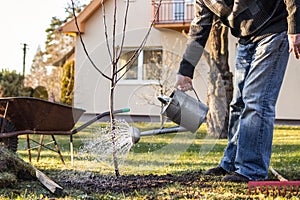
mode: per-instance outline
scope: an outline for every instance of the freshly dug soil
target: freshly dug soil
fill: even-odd
[[[104,194],[110,192],[123,193],[121,192],[127,193],[132,192],[138,189],[150,189],[176,183],[186,185],[197,184],[204,183],[200,179],[202,173],[200,171],[196,172],[192,172],[179,175],[173,175],[169,174],[163,175],[152,175],[154,174],[146,175],[132,175],[116,177],[109,176],[105,176],[98,174],[92,174],[88,177],[83,177],[71,178],[67,176],[60,176],[55,178],[65,189],[70,190],[74,189],[78,189],[87,193],[88,194],[94,193],[98,193]]]
[[[116,193],[129,193],[134,191],[143,189],[146,190],[164,186],[176,183],[186,185],[188,185],[200,183],[201,171],[187,173],[179,175],[173,175],[169,174],[163,175],[156,175],[152,174],[146,175],[130,175],[117,177],[115,176],[103,175],[95,172],[75,171],[62,170],[58,172],[50,172],[50,178],[64,188],[64,191],[70,191],[79,190],[88,194],[99,193],[97,194]],[[30,164],[24,161],[18,157],[12,152],[3,147],[0,146],[0,189],[10,187],[14,188],[14,185],[23,181],[37,181],[36,174],[36,169]]]

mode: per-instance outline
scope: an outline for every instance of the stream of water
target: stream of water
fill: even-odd
[[[98,129],[94,130],[92,136],[86,140],[85,140],[83,145],[78,152],[78,156],[82,158],[97,162],[99,162],[113,166],[113,156],[114,146],[112,142],[112,135],[109,121],[104,128],[99,127]],[[115,120],[115,128],[114,132],[115,136],[115,149],[118,162],[120,164],[124,163],[130,150],[133,145],[131,134],[129,132],[129,125],[126,121],[122,120]]]

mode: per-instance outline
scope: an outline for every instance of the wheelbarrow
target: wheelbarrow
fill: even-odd
[[[27,139],[29,142],[29,135],[33,134],[40,135],[51,135],[54,140],[54,135],[70,135],[70,141],[71,161],[73,164],[73,135],[87,127],[102,118],[109,115],[111,112],[105,112],[94,117],[77,128],[74,129],[74,126],[85,111],[84,109],[76,108],[62,104],[31,97],[9,97],[5,98],[0,98],[0,142],[9,149],[14,152],[17,152],[18,138],[19,135],[27,135]],[[129,112],[128,107],[123,109],[115,110],[113,114]],[[29,160],[31,159],[29,151]]]

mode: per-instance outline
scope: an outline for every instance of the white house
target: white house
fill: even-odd
[[[115,89],[115,98],[114,107],[117,108],[131,107],[130,115],[135,116],[159,116],[160,110],[159,106],[152,105],[152,103],[160,104],[155,98],[160,92],[151,85],[157,84],[157,77],[152,74],[157,65],[164,66],[165,72],[173,72],[166,77],[169,83],[174,83],[175,79],[175,74],[178,68],[180,58],[185,48],[186,41],[186,37],[183,33],[188,31],[189,26],[193,16],[193,0],[173,0],[163,1],[159,13],[155,16],[157,6],[157,2],[148,0],[130,0],[124,42],[123,53],[119,62],[120,67],[124,63],[129,60],[133,53],[142,43],[154,18],[155,18],[154,24],[143,50],[134,62],[132,67],[118,83]],[[74,19],[65,24],[62,28],[62,31],[68,34],[74,34],[76,38],[75,55],[76,66],[74,100],[74,106],[86,109],[87,113],[93,114],[105,111],[109,109],[109,97],[110,81],[101,75],[98,70],[109,76],[112,68],[107,46],[112,50],[113,38],[112,40],[113,26],[114,1],[110,0],[105,0],[103,9],[101,0],[94,0],[76,17],[81,34],[82,40],[85,46],[82,45]],[[299,106],[300,93],[298,87],[300,84],[300,62],[291,56],[286,75],[277,106],[277,119],[288,120],[300,120],[300,104]],[[205,61],[201,60],[196,69],[194,84],[196,90],[202,101],[206,102],[207,84],[206,77],[209,69]],[[117,7],[116,29],[115,30],[116,35],[115,46],[119,49],[122,42],[122,34],[127,1],[123,0],[119,0]],[[230,55],[229,62],[233,72],[236,42],[236,38],[230,38],[229,47]],[[105,27],[103,21],[103,11],[105,11],[105,16],[107,28],[108,43],[106,42]],[[84,51],[85,47],[95,66],[93,66]],[[156,65],[151,61],[156,58]]]

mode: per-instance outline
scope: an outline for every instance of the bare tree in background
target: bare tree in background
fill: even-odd
[[[148,84],[143,85],[143,87],[150,87],[154,93],[149,94],[149,92],[146,94],[143,93],[137,96],[144,101],[146,105],[151,105],[163,108],[163,104],[156,99],[152,97],[165,96],[169,96],[174,89],[174,83],[176,79],[176,76],[178,65],[181,59],[181,56],[166,49],[162,51],[161,58],[156,54],[149,58],[147,74],[153,80]],[[162,126],[164,121],[161,115],[160,120]]]
[[[229,107],[230,102],[232,98],[233,89],[232,80],[232,74],[229,69],[228,60],[228,28],[222,25],[219,20],[215,19],[211,30],[210,37],[210,53],[204,51],[204,57],[207,61],[210,67],[208,78],[208,96],[207,100],[209,111],[207,117],[208,135],[212,136],[216,138],[226,138],[228,134]]]
[[[120,176],[118,164],[118,160],[116,152],[116,146],[115,142],[116,134],[116,128],[114,112],[114,94],[117,84],[130,69],[130,68],[144,47],[151,30],[153,26],[154,20],[151,24],[145,36],[140,45],[136,50],[128,61],[123,66],[119,66],[120,57],[122,55],[126,32],[127,21],[129,8],[129,4],[130,0],[126,0],[126,4],[124,12],[124,16],[123,25],[121,33],[121,41],[118,45],[116,41],[117,29],[117,25],[118,1],[114,0],[113,12],[112,13],[113,25],[112,23],[111,44],[109,38],[108,27],[106,18],[107,18],[106,10],[104,0],[102,0],[101,3],[105,33],[105,37],[107,49],[109,54],[111,67],[111,71],[110,75],[103,73],[92,60],[88,53],[83,40],[81,36],[81,32],[78,24],[75,9],[73,9],[73,13],[75,20],[76,26],[78,30],[79,37],[85,53],[92,65],[99,73],[102,76],[110,82],[109,111],[110,109],[110,130],[113,148],[113,161],[116,177]],[[74,8],[74,0],[71,0]],[[160,5],[162,0],[160,0],[159,7]],[[156,14],[156,16],[158,12],[158,8]]]
[[[46,84],[44,83],[43,85],[44,80],[46,79],[47,71],[44,60],[44,53],[39,46],[32,62],[31,68],[30,70],[30,74],[25,77],[25,86],[27,87],[31,86],[30,87],[34,88],[40,85],[44,86]]]
[[[38,86],[42,86],[46,88],[49,95],[49,100],[57,102],[61,101],[60,100],[60,87],[61,89],[60,81],[62,72],[61,74],[62,69],[59,67],[55,67],[48,71],[47,70],[46,62],[44,60],[45,52],[43,52],[39,47],[34,57],[32,65],[30,70],[30,74],[26,75],[25,79],[24,84],[26,87],[37,88]]]
[[[53,64],[65,56],[75,45],[73,37],[62,33],[59,29],[62,24],[63,24],[73,17],[73,11],[79,13],[84,6],[79,0],[74,0],[74,5],[67,4],[65,11],[66,16],[62,19],[56,17],[52,17],[49,26],[45,31],[47,35],[45,43],[45,50],[42,50],[39,46],[38,48],[31,65],[30,74],[26,75],[24,83],[26,87],[36,88],[38,86],[42,86],[46,88],[48,92],[49,96],[49,100],[57,102],[61,102],[61,84],[59,80],[63,79],[62,74],[62,66],[59,66],[50,68]],[[59,63],[62,65],[65,63]]]

